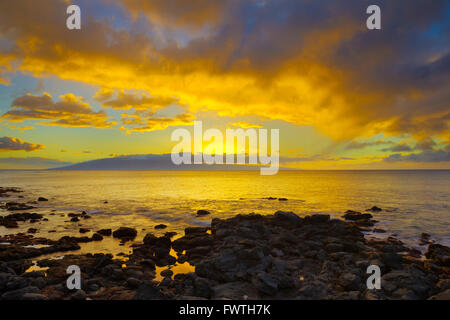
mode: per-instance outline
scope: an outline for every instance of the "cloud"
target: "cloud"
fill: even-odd
[[[286,121],[298,125],[311,125],[336,140],[341,141],[383,133],[388,135],[411,134],[420,140],[427,136],[444,137],[449,135],[450,67],[450,44],[447,12],[450,4],[446,0],[378,1],[383,13],[382,32],[372,32],[365,27],[366,9],[371,2],[367,0],[352,2],[343,0],[331,1],[287,0],[273,1],[235,0],[225,1],[153,1],[121,0],[126,16],[112,24],[103,18],[109,8],[100,5],[101,10],[89,12],[89,24],[84,24],[81,32],[72,32],[63,27],[67,2],[63,0],[42,0],[39,6],[32,0],[0,1],[0,35],[15,44],[0,52],[0,56],[9,58],[0,64],[8,72],[20,71],[39,76],[52,75],[111,89],[140,90],[151,93],[151,97],[172,97],[187,108],[189,113],[205,110],[217,111],[221,116],[258,116]],[[200,36],[185,34],[203,27],[210,29]],[[132,105],[117,101],[112,104],[119,108]],[[137,17],[127,21],[126,15]],[[148,18],[143,22],[139,17],[143,15]],[[179,38],[186,40],[181,46]]]
[[[22,130],[31,130],[36,128],[32,126],[15,126],[14,125],[10,126],[11,129]]]
[[[231,123],[231,126],[238,127],[245,129],[252,128],[262,128],[262,125],[258,124],[255,124],[244,121],[239,121],[241,122],[237,122]]]
[[[405,143],[400,143],[391,147],[382,149],[381,151],[385,152],[389,151],[394,152],[396,152],[413,151],[413,148],[412,148],[408,145]]]
[[[217,24],[222,15],[224,10],[233,2],[231,1],[189,0],[191,1],[179,0],[119,0],[122,4],[132,12],[136,16],[143,13],[153,22],[165,26],[179,26],[188,27],[196,29],[207,24]]]
[[[169,97],[152,97],[143,93],[142,94],[132,93],[126,93],[123,91],[119,92],[116,98],[112,98],[112,94],[104,90],[95,95],[98,100],[103,102],[102,107],[110,107],[116,109],[130,109],[150,111],[162,109],[178,101],[178,99]]]
[[[45,148],[45,146],[40,144],[36,144],[24,141],[19,138],[11,137],[5,137],[7,136],[0,138],[0,152],[20,151],[24,151],[29,152],[40,150]]]
[[[108,121],[108,117],[104,111],[95,112],[89,104],[85,102],[82,97],[77,97],[71,93],[60,96],[61,101],[54,102],[52,96],[46,92],[41,95],[37,95],[27,94],[15,99],[10,106],[11,110],[2,115],[0,119],[19,122],[26,120],[43,120],[38,124],[50,126],[83,127],[106,128],[110,128],[117,123]]]
[[[137,114],[122,114],[122,122],[125,126],[121,126],[121,130],[125,130],[128,134],[134,132],[147,132],[152,131],[163,130],[169,127],[174,126],[178,126],[193,125],[193,121],[195,120],[195,116],[191,114],[187,113],[183,113],[172,117],[161,117],[151,114],[144,116]]]
[[[396,154],[392,154],[384,159],[384,161],[389,162],[450,162],[450,151],[446,150],[438,150],[434,151],[425,151],[418,153],[414,154],[414,153],[408,155]]]
[[[389,141],[385,141],[379,140],[381,141],[364,142],[354,141],[349,142],[346,146],[345,148],[348,150],[357,149],[361,149],[372,146],[384,145],[393,144],[393,142]]]

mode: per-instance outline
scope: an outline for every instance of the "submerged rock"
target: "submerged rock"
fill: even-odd
[[[105,236],[111,236],[112,234],[112,230],[110,229],[102,229],[96,232],[99,234]]]
[[[196,216],[204,216],[212,214],[208,211],[206,210],[205,210],[198,210],[196,214],[198,215]]]
[[[126,238],[130,239],[134,239],[137,235],[137,233],[136,229],[127,227],[120,227],[120,228],[116,230],[112,233],[113,235],[113,237],[122,239]]]

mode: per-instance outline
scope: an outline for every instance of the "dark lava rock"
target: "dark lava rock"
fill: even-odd
[[[153,283],[148,282],[144,282],[144,283],[140,285],[132,299],[135,300],[161,300],[165,298],[160,289]]]
[[[304,222],[305,220],[305,223],[317,224],[321,224],[326,223],[330,220],[330,216],[329,215],[317,214],[313,214],[315,215],[305,217]]]
[[[103,238],[100,234],[96,233],[95,232],[92,236],[92,241],[102,241],[103,239]]]
[[[137,232],[136,229],[127,227],[120,227],[119,229],[114,231],[113,233],[113,237],[122,239],[126,238],[129,239],[133,239],[137,236]]]
[[[368,211],[374,212],[378,212],[382,211],[382,209],[376,206],[373,206],[372,208],[365,210]]]
[[[0,225],[1,225],[7,228],[18,228],[18,223],[16,222],[23,222],[29,220],[31,221],[29,222],[36,222],[44,217],[40,214],[34,213],[14,213],[16,214],[12,214],[5,216],[0,216]]]
[[[163,229],[167,228],[167,225],[163,224],[158,224],[160,225],[156,225],[154,228],[158,230],[159,229]]]
[[[80,289],[81,290],[78,290],[71,296],[72,300],[86,300],[87,296],[84,290]]]
[[[433,260],[433,262],[440,266],[446,267],[450,267],[450,248],[443,245],[437,244],[430,244],[426,253],[425,252],[425,256],[429,259]]]
[[[126,280],[127,284],[130,288],[135,289],[139,287],[142,283],[142,281],[135,278],[134,278],[131,277]]]
[[[351,211],[347,211],[345,215],[343,216],[345,220],[349,220],[354,221],[361,220],[372,219],[373,217],[372,215],[367,213],[365,214],[363,214],[359,212]]]
[[[257,289],[259,291],[266,295],[273,296],[277,293],[278,287],[278,281],[265,272],[259,272],[254,278],[253,276],[252,282],[253,284]]]
[[[48,201],[49,200],[43,197],[39,197],[37,201],[42,202]]]
[[[37,233],[38,230],[35,228],[29,228],[27,231],[27,233],[29,233],[33,234]]]
[[[9,202],[7,203],[6,203],[4,207],[9,211],[10,211],[29,210],[34,208],[34,207],[23,203]]]
[[[277,200],[282,201],[288,201],[288,199],[286,198],[280,198]]]
[[[9,291],[1,295],[1,300],[25,300],[27,294],[33,293],[34,294],[39,294],[42,292],[36,287],[30,286],[19,289],[10,291]]]
[[[83,234],[89,232],[90,232],[90,230],[85,228],[81,228],[80,227],[79,232]]]
[[[79,222],[80,221],[78,217],[75,217],[71,218],[70,222]]]
[[[176,232],[167,232],[163,235],[166,237],[170,239],[176,235],[178,233]]]
[[[205,216],[211,214],[209,211],[205,210],[198,210],[197,212],[197,216]]]
[[[160,275],[163,277],[171,277],[173,275],[173,271],[169,269],[164,269],[166,270],[161,271]]]
[[[278,211],[274,213],[274,218],[279,221],[285,222],[292,225],[293,226],[297,226],[302,224],[303,223],[303,219],[299,217],[299,216],[292,212]]]
[[[209,299],[212,296],[213,292],[211,286],[211,282],[207,279],[199,277],[196,277],[194,281],[194,292],[195,296],[201,297]]]
[[[99,234],[105,236],[111,236],[112,234],[112,230],[110,229],[102,229],[96,232]]]

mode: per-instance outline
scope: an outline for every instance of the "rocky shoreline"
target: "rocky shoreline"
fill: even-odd
[[[212,218],[211,227],[187,227],[183,236],[178,238],[170,231],[159,237],[150,232],[139,242],[133,243],[131,254],[125,254],[119,258],[106,253],[72,254],[83,243],[101,241],[106,237],[116,237],[123,243],[134,240],[139,231],[125,226],[115,230],[107,229],[98,230],[90,236],[67,236],[54,240],[34,236],[36,228],[29,228],[28,232],[0,237],[0,300],[55,300],[202,299],[363,299],[367,300],[388,299],[450,299],[450,248],[431,242],[428,235],[422,235],[422,242],[428,246],[424,259],[420,251],[406,247],[401,241],[393,237],[380,240],[367,239],[363,232],[376,224],[370,213],[382,209],[374,207],[363,213],[350,210],[343,214],[344,220],[331,218],[327,215],[313,215],[302,218],[291,212],[279,212],[265,216],[256,214],[238,215],[229,219]],[[14,213],[0,216],[0,225],[12,230],[19,224],[40,221],[50,218],[36,213],[27,213],[34,208],[30,203],[8,202],[1,205],[3,209]],[[66,287],[67,267],[75,264],[81,268],[82,289],[70,290]],[[381,270],[381,289],[369,290],[366,285],[368,265],[378,265]],[[32,259],[56,252],[68,253],[59,259],[45,258],[37,261],[41,270],[31,271]],[[84,212],[69,214],[68,224],[84,219],[89,222],[90,216]],[[173,273],[174,265],[190,264],[195,272]],[[0,188],[0,197],[7,198],[9,194],[22,192],[16,188]],[[90,230],[80,228],[81,234]],[[158,225],[158,229],[164,229],[163,225]],[[39,202],[48,200],[40,197]]]

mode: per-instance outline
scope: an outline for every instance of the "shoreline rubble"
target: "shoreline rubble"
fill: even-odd
[[[302,299],[364,300],[393,299],[417,300],[428,299],[450,299],[450,248],[433,242],[427,234],[422,235],[423,242],[428,246],[424,258],[419,250],[407,247],[401,240],[389,236],[385,239],[368,239],[363,232],[377,223],[369,212],[382,210],[376,206],[363,213],[349,210],[342,217],[346,220],[331,219],[329,215],[318,214],[302,217],[290,212],[279,211],[272,215],[247,214],[225,219],[212,218],[211,227],[187,227],[183,236],[172,240],[174,233],[170,232],[158,237],[148,232],[141,243],[133,243],[131,254],[123,254],[117,258],[105,253],[76,254],[72,251],[80,249],[80,243],[102,241],[104,236],[118,238],[123,242],[133,240],[139,232],[134,228],[100,229],[90,237],[63,236],[57,241],[22,233],[0,237],[0,300],[59,300],[198,299]],[[70,290],[66,288],[67,267],[71,265],[78,265],[82,272],[82,290]],[[367,269],[372,264],[381,268],[381,289],[369,290],[366,285]],[[43,220],[44,216],[32,213],[16,213],[0,217],[0,224],[33,220]],[[37,261],[38,271],[31,271],[32,259],[58,252],[66,254],[59,259],[45,258]],[[187,266],[193,271],[184,273],[174,272],[178,266]],[[72,214],[71,218],[86,218],[87,214]],[[0,188],[0,196],[6,196],[5,188]],[[16,188],[10,188],[11,192],[21,192]],[[155,281],[159,274],[161,281]]]

